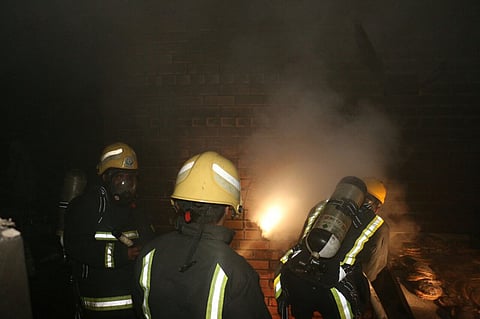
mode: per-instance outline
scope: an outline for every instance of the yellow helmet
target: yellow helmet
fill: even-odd
[[[380,201],[381,204],[384,204],[386,196],[387,191],[385,185],[379,180],[373,177],[366,177],[362,179],[365,183],[367,187],[367,192],[373,196]]]
[[[114,168],[130,170],[137,170],[138,166],[136,154],[134,150],[128,145],[124,143],[118,142],[112,144],[105,147],[100,158],[100,160],[97,166],[97,174],[102,175],[106,170],[110,168]]]
[[[231,161],[215,152],[207,151],[196,155],[186,161],[178,173],[174,190],[170,198],[199,202],[229,205],[234,209],[236,214],[241,213],[241,189],[239,175],[236,168]]]

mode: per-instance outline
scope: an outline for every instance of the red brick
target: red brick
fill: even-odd
[[[269,269],[269,265],[268,261],[260,260],[247,260],[252,266],[254,269],[258,269],[260,270],[265,269]]]
[[[241,220],[226,220],[224,224],[224,226],[234,230],[243,229],[244,227],[244,222]]]
[[[251,250],[236,250],[237,253],[242,256],[246,259],[250,259],[254,257],[253,251]]]
[[[269,243],[266,241],[239,241],[238,243],[238,247],[241,249],[269,249]]]
[[[258,240],[262,239],[262,234],[261,230],[245,230],[245,239],[250,240]]]

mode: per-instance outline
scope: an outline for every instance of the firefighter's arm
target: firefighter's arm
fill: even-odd
[[[369,240],[366,244],[359,257],[362,263],[363,270],[367,277],[371,282],[375,280],[377,276],[386,266],[388,261],[389,245],[390,230],[388,225],[385,221],[381,226]]]
[[[282,284],[282,269],[285,263],[287,263],[290,257],[295,253],[296,247],[293,247],[287,251],[281,259],[274,273],[274,279],[273,283],[274,295],[276,300],[277,306],[277,312],[282,318],[288,318],[288,307],[289,303],[287,290],[285,288]]]
[[[137,228],[139,232],[139,238],[134,242],[140,247],[144,246],[149,242],[157,236],[156,231],[154,226],[150,219],[147,216],[143,210],[139,210],[135,212]]]
[[[83,264],[99,268],[113,268],[120,266],[129,262],[128,255],[128,247],[118,241],[111,233],[105,232],[99,232],[96,230],[98,223],[98,210],[95,202],[90,203],[87,201],[80,199],[72,201],[67,211],[65,221],[65,247],[67,255],[72,259]]]

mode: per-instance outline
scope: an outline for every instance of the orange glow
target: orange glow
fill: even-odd
[[[268,238],[270,234],[279,223],[281,220],[283,216],[284,212],[279,205],[275,205],[268,208],[267,209],[265,213],[261,216],[260,216],[258,224],[262,230],[262,234],[263,236]]]

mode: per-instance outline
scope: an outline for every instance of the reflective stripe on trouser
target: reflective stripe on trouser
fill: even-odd
[[[85,309],[95,311],[109,311],[127,309],[132,309],[132,299],[131,295],[126,295],[124,296],[109,297],[99,298],[85,297],[81,297],[82,303]]]
[[[226,285],[228,280],[227,276],[219,264],[217,264],[214,273],[210,286],[209,296],[208,301],[205,319],[213,319],[222,318],[223,306],[225,290]]]
[[[354,318],[354,316],[350,306],[350,304],[343,294],[338,290],[335,288],[331,288],[330,290],[333,296],[336,303],[340,318],[345,319],[350,319]]]

